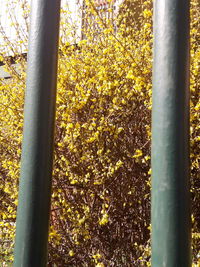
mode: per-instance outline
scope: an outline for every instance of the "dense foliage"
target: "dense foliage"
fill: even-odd
[[[52,209],[49,242],[49,266],[94,266],[98,267],[109,266],[150,266],[150,140],[152,72],[152,1],[126,1],[119,11],[118,19],[107,19],[98,11],[92,1],[88,0],[87,24],[92,20],[93,26],[84,28],[86,38],[75,45],[66,45],[66,36],[71,26],[65,19],[65,11],[61,25],[58,82],[57,107],[55,142],[55,155],[53,176]],[[5,261],[12,262],[12,249],[15,226],[19,169],[22,133],[26,59],[20,54],[18,48],[15,59],[18,63],[17,69],[11,63],[11,58],[2,54],[1,59],[12,76],[10,80],[2,80],[0,84],[0,175],[0,256]],[[200,133],[199,118],[200,103],[199,98],[200,80],[200,5],[197,0],[193,0],[191,6],[191,175],[193,258],[194,266],[198,266],[200,243],[200,196],[199,192],[200,178],[199,164],[200,158]],[[14,48],[20,45],[7,40],[8,44]],[[20,35],[23,46],[26,40]]]

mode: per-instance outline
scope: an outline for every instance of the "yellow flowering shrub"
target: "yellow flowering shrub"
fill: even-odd
[[[66,45],[62,38],[60,42],[58,80],[55,144],[51,222],[49,240],[49,266],[125,266],[150,266],[150,141],[152,73],[152,4],[151,0],[143,1],[134,1],[126,0],[120,9],[117,20],[107,19],[98,11],[92,1],[88,0],[87,22],[96,20],[97,27],[88,27],[84,29],[85,39],[73,45]],[[25,58],[21,56],[16,57],[22,70],[16,73],[7,57],[2,54],[2,60],[6,63],[5,67],[11,72],[13,79],[1,81],[0,92],[1,117],[0,122],[0,148],[1,152],[0,177],[1,202],[0,217],[0,241],[2,245],[0,257],[12,262],[12,248],[16,215],[18,179],[23,117],[22,113],[25,78],[24,70]],[[191,177],[193,244],[193,263],[198,265],[198,256],[200,247],[199,166],[200,155],[199,150],[200,135],[199,116],[200,104],[199,100],[200,78],[200,24],[198,19],[200,11],[198,0],[193,0],[191,7]],[[65,31],[69,34],[70,25],[61,21],[61,37]]]

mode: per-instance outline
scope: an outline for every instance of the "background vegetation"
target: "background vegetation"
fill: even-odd
[[[151,186],[150,153],[150,141],[152,73],[152,1],[125,1],[121,8],[117,19],[106,19],[90,0],[87,1],[88,10],[85,15],[89,26],[84,28],[85,39],[73,45],[74,27],[67,18],[69,12],[63,11],[62,15],[60,41],[56,124],[55,141],[55,155],[53,175],[52,209],[49,242],[49,266],[94,266],[98,267],[109,266],[150,266],[150,190]],[[5,68],[11,75],[12,79],[0,81],[0,247],[0,262],[12,262],[16,214],[18,183],[22,133],[26,58],[22,53],[27,41],[27,30],[17,25],[18,36],[15,42],[7,38],[2,30],[1,31],[7,46],[2,47],[1,59]],[[200,83],[200,5],[198,0],[192,0],[191,8],[191,166],[192,230],[193,266],[199,266],[200,248],[200,173],[199,169],[200,153],[200,127],[199,123],[200,105],[199,97]],[[13,65],[6,49],[12,50],[18,65]],[[26,22],[28,7],[24,1],[20,1],[24,16]]]

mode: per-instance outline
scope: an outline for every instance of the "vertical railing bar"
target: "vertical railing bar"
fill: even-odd
[[[153,78],[153,100],[152,123],[152,267],[179,267],[187,267],[191,266],[190,244],[190,221],[189,186],[189,4],[190,0],[155,0],[154,5],[154,55]]]
[[[53,143],[55,115],[56,90],[57,68],[58,41],[59,31],[60,9],[60,0],[32,0],[31,7],[31,20],[29,40],[28,59],[27,77],[25,101],[23,141],[22,150],[19,198],[17,217],[14,263],[14,267],[28,267],[33,266],[38,267],[46,266],[47,258],[47,249],[48,231],[50,207],[52,167],[53,155]]]

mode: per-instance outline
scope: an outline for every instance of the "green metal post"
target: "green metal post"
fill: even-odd
[[[58,42],[59,30],[60,8],[60,0],[32,0],[31,7],[31,20],[29,41],[28,60],[27,79],[25,101],[25,112],[24,131],[22,151],[20,184],[19,195],[19,202],[17,214],[17,224],[15,246],[14,267],[41,267],[46,266],[47,256],[47,246],[50,204],[53,148],[53,144],[55,113],[56,89],[57,67]]]
[[[155,0],[154,5],[154,56],[153,79],[153,101],[152,124],[152,267],[187,267],[191,266],[190,249],[190,221],[189,188],[189,0]]]

